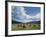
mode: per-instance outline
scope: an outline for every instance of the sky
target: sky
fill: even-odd
[[[12,20],[24,23],[35,21],[40,21],[40,7],[32,7],[20,6],[12,6]]]
[[[40,7],[24,7],[26,11],[26,13],[32,16],[37,15],[35,14],[40,13]]]

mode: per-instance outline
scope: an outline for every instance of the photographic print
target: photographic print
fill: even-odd
[[[11,10],[12,8],[12,28],[13,32],[15,30],[39,30],[40,28],[40,20],[41,22],[40,17],[41,19],[40,7],[32,7],[20,6],[12,6]]]
[[[31,34],[29,35],[33,34],[31,35],[36,34],[42,34],[40,33],[44,34],[45,30],[44,32],[44,25],[45,27],[44,22],[44,17],[45,19],[44,14],[45,10],[44,12],[45,8],[44,6],[46,5],[43,3],[38,2],[40,3],[33,2],[35,3],[31,2],[26,2],[20,1],[22,2],[18,1],[19,2],[16,1],[14,2],[7,2],[7,6],[8,10],[7,8],[8,16],[8,20],[7,18],[8,22],[7,26],[8,30],[8,34],[6,35],[22,35]]]

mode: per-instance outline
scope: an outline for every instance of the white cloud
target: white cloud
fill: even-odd
[[[34,16],[27,15],[25,12],[26,12],[24,9],[24,7],[18,7],[18,13],[17,11],[18,17],[22,20],[14,19],[17,21],[25,23],[28,22],[35,21],[39,21],[40,19],[40,13],[38,13]],[[20,11],[20,12],[19,13],[19,11]]]

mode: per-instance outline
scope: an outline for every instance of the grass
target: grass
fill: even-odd
[[[40,28],[40,24],[12,24],[12,31],[21,30],[39,30]]]

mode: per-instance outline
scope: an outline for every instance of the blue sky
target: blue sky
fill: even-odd
[[[33,16],[37,14],[38,13],[40,13],[40,7],[24,7],[26,11],[26,13]]]
[[[30,7],[18,6],[12,6],[12,18],[14,21],[23,22],[24,24],[24,20],[26,22],[39,21],[40,19],[40,7]]]

